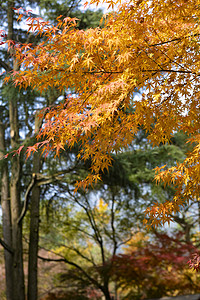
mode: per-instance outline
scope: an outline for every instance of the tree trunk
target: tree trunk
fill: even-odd
[[[108,286],[109,285],[104,283],[103,291],[105,298],[105,300],[112,300],[113,299],[110,294]]]
[[[12,249],[12,240],[11,219],[10,205],[9,192],[9,179],[7,162],[3,160],[1,171],[2,177],[1,184],[2,182],[1,193],[1,202],[2,212],[3,234],[3,239],[7,246],[11,249]],[[6,294],[7,300],[13,300],[13,256],[11,252],[5,248],[4,249],[5,268],[6,278]],[[1,156],[2,156],[6,149],[5,144],[5,133],[4,129],[3,124],[4,123],[0,122],[0,152],[2,152]]]
[[[11,159],[11,178],[10,187],[11,209],[12,235],[12,247],[14,252],[13,259],[14,268],[13,270],[14,284],[13,289],[14,299],[19,300],[24,300],[25,298],[24,278],[23,263],[23,257],[22,234],[22,222],[18,223],[18,219],[20,215],[21,211],[20,190],[20,172],[21,170],[20,159],[18,155],[17,155]],[[17,143],[19,139],[18,119],[17,110],[17,101],[15,99],[11,100],[10,99],[9,108],[10,129],[11,135],[11,146],[13,150],[18,147]]]
[[[20,190],[20,176],[21,170],[20,159],[18,155],[17,155],[11,159],[11,169],[10,192],[11,215],[12,233],[13,262],[13,286],[12,291],[14,300],[25,300],[24,274],[23,267],[23,257],[22,234],[22,222],[18,223],[18,219],[20,215],[21,211]],[[9,111],[10,131],[11,145],[12,149],[16,149],[19,145],[19,125],[18,116],[17,97],[9,100]],[[7,17],[8,23],[8,39],[13,40],[13,24],[14,18],[13,7],[15,7],[15,0],[9,0],[8,3]],[[18,71],[18,64],[16,60],[13,60],[13,71]],[[13,54],[13,50],[11,48],[10,52],[11,56]]]
[[[38,253],[39,231],[39,211],[40,193],[40,189],[37,185],[33,187],[31,198],[30,219],[30,225],[29,246],[29,250],[28,273],[28,300],[37,300],[38,288],[38,276],[37,271]],[[33,163],[33,173],[39,173],[40,171],[40,156],[38,152],[36,152],[35,154],[34,152]],[[35,131],[38,132],[40,127],[40,122],[38,117],[36,113],[35,120]]]
[[[105,300],[112,300],[113,299],[110,295],[109,291],[107,290],[104,291]]]

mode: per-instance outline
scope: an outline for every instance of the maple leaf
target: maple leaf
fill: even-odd
[[[36,146],[34,145],[35,146],[31,146],[27,147],[26,152],[27,159],[32,153],[37,152]]]
[[[199,253],[194,253],[193,256],[193,258],[188,261],[188,263],[189,267],[193,269],[198,272],[199,270],[200,272],[200,257]]]

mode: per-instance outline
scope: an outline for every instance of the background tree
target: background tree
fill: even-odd
[[[113,275],[116,279],[119,289],[121,292],[121,299],[144,299],[167,296],[171,296],[195,293],[199,293],[199,284],[198,286],[199,277],[196,273],[190,270],[187,263],[192,254],[196,251],[195,247],[190,243],[186,243],[182,240],[183,234],[182,232],[173,232],[173,236],[170,236],[165,233],[159,232],[161,233],[156,232],[154,236],[153,235],[148,238],[141,234],[134,238],[125,249],[125,253],[117,255],[114,259]]]
[[[6,279],[7,287],[7,299],[24,299],[25,295],[24,281],[23,262],[22,228],[23,220],[27,209],[27,205],[31,197],[30,237],[29,256],[28,299],[37,299],[37,263],[39,220],[39,206],[41,190],[36,183],[37,178],[31,174],[39,174],[42,170],[44,161],[39,158],[39,154],[35,154],[32,160],[25,164],[25,160],[16,156],[13,160],[1,164],[1,203],[3,218],[3,239],[1,239],[1,243],[5,250]],[[29,90],[23,90],[13,87],[12,80],[6,86],[1,87],[1,109],[2,115],[1,130],[1,143],[0,148],[3,155],[18,148],[23,144],[30,145],[35,139],[35,134],[34,129],[38,132],[43,121],[38,118],[37,114],[33,117],[34,111],[47,105],[53,105],[61,94],[55,90],[47,91],[43,96],[39,98],[36,92]],[[26,14],[25,10],[30,6],[35,9],[37,5],[42,5],[42,1],[1,1],[1,18],[0,23],[4,31],[1,32],[3,40],[9,39],[16,43],[32,42],[36,44],[40,40],[31,34],[27,34],[27,30],[20,26],[17,21],[18,15],[13,8],[18,8],[22,7],[23,20],[27,18],[31,13]],[[21,68],[14,56],[15,51],[11,49],[7,53],[7,48],[2,47],[0,55],[0,61],[1,71],[5,72],[1,76],[1,81],[6,72],[17,71]],[[68,8],[68,14],[72,13],[75,7],[69,7],[67,3],[64,7]],[[77,5],[75,10],[79,11]]]

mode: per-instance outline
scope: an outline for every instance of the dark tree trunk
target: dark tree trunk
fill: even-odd
[[[1,200],[3,228],[3,239],[7,246],[11,249],[12,249],[12,240],[11,219],[10,205],[9,190],[9,179],[7,162],[3,161],[1,170],[2,178],[1,185],[2,183],[1,190]],[[7,300],[13,300],[13,256],[11,252],[5,248],[4,249],[5,268],[6,278],[6,294]],[[6,149],[5,144],[4,137],[5,139],[5,133],[4,128],[2,122],[0,122],[0,156],[2,156]]]
[[[25,300],[24,274],[23,267],[23,257],[22,234],[22,225],[21,221],[18,225],[18,219],[20,215],[21,211],[20,188],[20,182],[21,168],[19,155],[12,158],[11,165],[10,195],[11,213],[12,235],[13,261],[13,284],[12,291],[14,300]],[[9,104],[9,113],[11,144],[12,149],[16,149],[19,145],[19,131],[18,110],[18,106],[17,99],[10,99]],[[8,39],[13,39],[13,22],[14,18],[13,7],[15,7],[15,1],[9,0],[8,3],[7,15],[8,25]],[[16,60],[13,60],[13,71],[18,71],[18,64]],[[11,48],[10,55],[15,54]]]
[[[20,174],[21,168],[19,155],[13,157],[11,163],[11,177],[10,188],[11,210],[12,234],[12,247],[14,252],[13,257],[13,271],[14,283],[12,291],[13,291],[14,297],[15,300],[24,300],[25,298],[24,278],[23,265],[23,257],[22,234],[22,222],[18,223],[18,219],[20,215],[21,211],[20,190]],[[10,129],[11,133],[11,146],[13,150],[18,147],[17,143],[19,139],[18,125],[17,108],[17,101],[13,99],[15,101],[10,101],[9,106]]]
[[[106,300],[113,300],[113,299],[110,294],[109,289],[109,282],[110,281],[106,280],[105,279],[103,289],[102,290],[104,294]]]
[[[31,197],[30,220],[30,227],[29,246],[29,250],[28,273],[28,300],[37,300],[38,288],[38,269],[37,265],[38,259],[38,253],[39,231],[39,212],[40,194],[40,190],[39,186],[35,185],[33,188]],[[39,173],[40,171],[40,156],[38,152],[37,151],[34,155],[33,160],[33,173]],[[35,120],[35,131],[38,132],[40,127],[40,123],[39,119],[36,113]]]
[[[114,298],[112,298],[108,289],[109,288],[105,288],[104,291],[104,295],[106,300],[111,300]]]

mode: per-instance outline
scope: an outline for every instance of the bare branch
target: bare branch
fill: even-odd
[[[114,224],[115,220],[115,214],[114,210],[115,200],[115,196],[113,193],[112,198],[111,214],[111,223],[112,233],[112,237],[114,245],[113,249],[113,253],[112,255],[114,256],[116,252],[117,248],[116,233]]]
[[[20,221],[21,223],[26,214],[28,207],[29,201],[29,197],[30,193],[36,182],[37,178],[36,174],[34,172],[32,175],[32,179],[27,189],[25,194],[24,205],[19,218],[18,219],[17,223],[18,223],[19,225]]]
[[[54,251],[49,251],[45,249],[42,247],[40,247],[47,251],[52,253],[60,257],[61,258],[55,259],[47,258],[39,256],[37,257],[40,259],[44,261],[61,262],[63,262],[75,267],[76,268],[80,271],[81,271],[84,276],[91,282],[96,286],[102,291],[103,291],[103,286],[96,280],[87,273],[82,267],[77,264],[73,262],[72,262],[61,255],[53,252]]]
[[[66,174],[70,173],[76,169],[77,168],[77,164],[76,164],[71,168],[69,168],[65,170],[59,171],[51,175],[44,175],[40,173],[35,174],[37,175],[37,186],[39,186],[52,183],[56,181],[60,181],[61,180],[63,175]]]
[[[6,72],[10,72],[12,70],[11,66],[6,63],[0,59],[0,66],[6,70]]]
[[[12,248],[9,246],[0,238],[0,243],[3,247],[5,249],[10,253],[13,254],[14,253]]]

